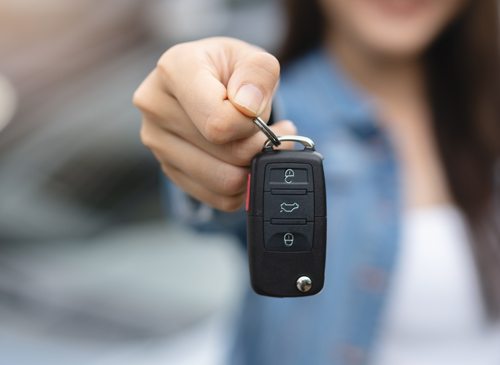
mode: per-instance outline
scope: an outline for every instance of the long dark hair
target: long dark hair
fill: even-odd
[[[481,280],[486,305],[491,319],[500,318],[500,243],[498,207],[495,202],[500,182],[499,169],[500,143],[500,33],[498,16],[499,12],[497,0],[472,0],[461,13],[433,43],[424,54],[429,100],[433,116],[433,129],[451,193],[456,203],[467,217],[472,233],[472,246]],[[327,25],[317,1],[285,0],[288,19],[288,32],[279,59],[283,66],[322,43]],[[495,171],[497,171],[497,180],[495,183]]]

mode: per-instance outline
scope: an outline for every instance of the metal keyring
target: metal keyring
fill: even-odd
[[[289,135],[283,135],[285,136],[280,136],[276,138],[280,141],[281,144],[281,141],[287,141],[298,142],[304,145],[306,150],[315,150],[315,145],[313,141],[309,138],[301,136]],[[272,148],[272,140],[267,140],[264,145],[264,149],[271,148]]]
[[[253,119],[254,122],[268,138],[270,142],[276,146],[276,147],[280,145],[281,143],[277,136],[274,133],[260,117],[257,117]]]

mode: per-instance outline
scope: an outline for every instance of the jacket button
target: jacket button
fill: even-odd
[[[385,289],[388,279],[388,273],[383,269],[372,266],[364,266],[359,272],[358,281],[360,288],[366,290],[371,291],[380,292]]]
[[[340,356],[343,362],[344,363],[350,365],[357,365],[361,364],[365,361],[366,357],[366,353],[362,348],[346,343],[341,345],[340,352]]]

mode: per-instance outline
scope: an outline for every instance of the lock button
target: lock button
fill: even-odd
[[[307,223],[303,225],[282,225],[272,224],[265,222],[264,225],[264,236],[265,248],[270,251],[283,251],[287,252],[302,251],[308,251],[312,249],[314,225],[313,223]]]

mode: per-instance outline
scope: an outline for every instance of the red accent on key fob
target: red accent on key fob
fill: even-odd
[[[249,202],[250,188],[251,178],[251,174],[248,174],[247,190],[246,203],[246,211],[248,211],[249,207]]]

